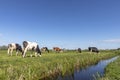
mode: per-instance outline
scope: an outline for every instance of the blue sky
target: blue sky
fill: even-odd
[[[79,47],[83,49],[87,49],[90,46],[95,46],[102,49],[109,49],[116,48],[120,47],[120,0],[0,0],[0,45],[6,45],[9,43],[13,42],[21,44],[25,40],[38,42],[40,46],[41,47],[46,46],[50,48],[57,46],[62,48],[73,49],[74,49]]]

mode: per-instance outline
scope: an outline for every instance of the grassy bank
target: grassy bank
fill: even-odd
[[[57,53],[51,52],[47,54],[42,54],[42,57],[29,57],[29,52],[26,58],[22,58],[21,56],[17,56],[16,57],[15,52],[13,56],[8,56],[5,50],[1,50],[0,53],[0,80],[43,80],[41,79],[52,80],[52,79],[54,80],[56,76],[60,75],[64,76],[65,75],[73,72],[75,68],[76,69],[79,69],[89,65],[97,63],[99,60],[112,57],[119,54],[115,51],[103,51],[99,54],[89,54],[91,53],[84,51],[86,52],[78,53],[74,51],[68,51],[61,53]]]
[[[101,79],[99,80],[120,80],[120,56],[117,60],[111,63],[106,67],[105,72],[105,77],[104,77]]]

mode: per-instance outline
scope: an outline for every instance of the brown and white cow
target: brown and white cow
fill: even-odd
[[[63,50],[61,48],[57,47],[53,47],[53,51],[57,52],[60,53],[58,52],[63,52]]]

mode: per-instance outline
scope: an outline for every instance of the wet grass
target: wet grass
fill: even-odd
[[[53,52],[47,53],[42,54],[42,57],[30,57],[30,52],[27,53],[27,57],[23,58],[20,55],[18,56],[15,55],[15,51],[13,55],[14,56],[8,56],[6,50],[0,50],[0,80],[55,80],[55,77],[56,79],[58,75],[65,76],[66,74],[70,74],[74,72],[75,69],[85,68],[85,67],[90,65],[93,64],[97,63],[99,60],[112,57],[118,55],[118,52],[116,51],[101,51],[100,55],[95,53],[91,54],[89,52],[85,51],[81,53],[77,53],[76,51],[68,51],[61,53],[57,53]]]

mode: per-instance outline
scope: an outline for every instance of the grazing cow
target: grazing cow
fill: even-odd
[[[40,56],[41,56],[41,52],[38,44],[35,42],[23,41],[23,46],[24,50],[23,57],[25,57],[27,50],[30,50],[35,51],[35,56],[39,55]],[[32,58],[32,53],[31,56]]]
[[[12,53],[15,48],[16,52],[16,56],[17,56],[19,51],[20,52],[23,54],[23,51],[21,45],[20,45],[16,43],[10,43],[12,44],[8,44],[8,55],[11,55],[12,57]]]
[[[63,52],[61,51],[63,50],[58,47],[53,47],[53,51],[58,52]]]
[[[95,47],[88,47],[88,49],[89,51],[99,53],[99,50]]]
[[[81,48],[78,48],[77,50],[80,54],[81,52]]]
[[[120,50],[120,48],[116,49],[119,50]]]
[[[41,50],[43,52],[47,51],[49,54],[49,49],[46,47],[42,47]]]

